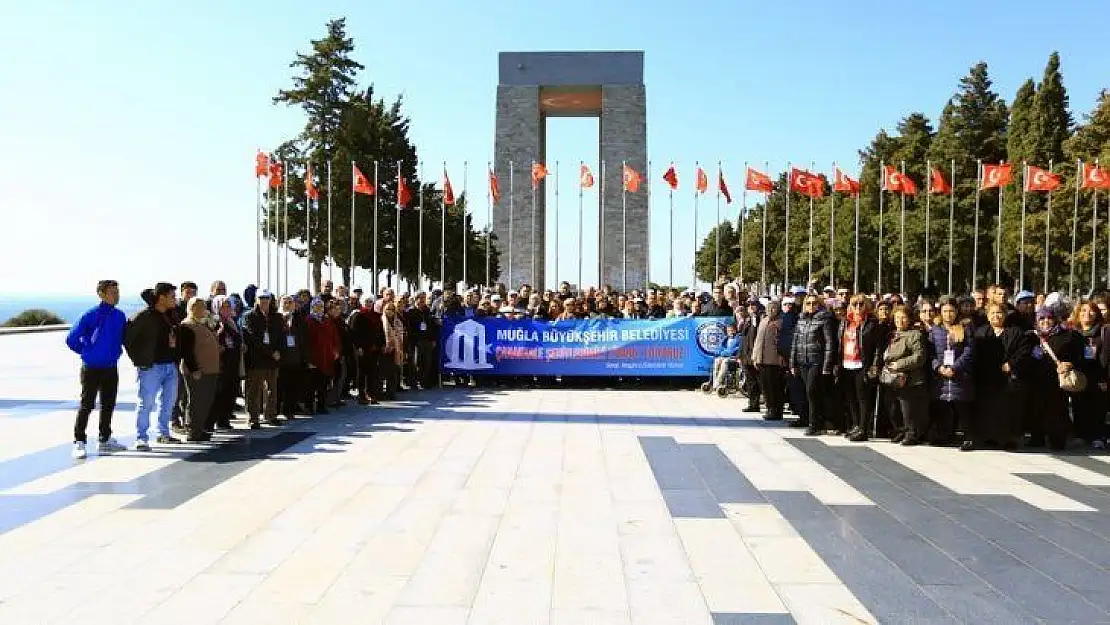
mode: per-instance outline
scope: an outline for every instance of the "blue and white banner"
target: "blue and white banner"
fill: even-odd
[[[596,376],[644,377],[649,376],[705,376],[709,374],[713,359],[724,341],[731,317],[706,317],[651,320],[597,319],[552,322],[493,318],[460,318],[445,319],[441,344],[442,371],[478,375]]]

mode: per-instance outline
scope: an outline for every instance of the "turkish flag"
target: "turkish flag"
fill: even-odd
[[[595,182],[593,175],[587,165],[582,164],[580,168],[580,184],[581,188],[591,188],[594,186]]]
[[[642,180],[641,175],[635,170],[628,165],[624,165],[622,174],[624,191],[633,193],[638,191]]]
[[[905,195],[916,195],[917,191],[916,184],[908,175],[899,172],[898,174],[901,178],[902,193]]]
[[[672,191],[678,189],[678,180],[677,173],[673,164],[673,162],[663,175],[663,178],[670,187]]]
[[[936,194],[950,194],[952,191],[951,187],[944,177],[942,172],[936,168],[930,168],[930,192]]]
[[[1083,166],[1083,175],[1081,188],[1105,189],[1110,190],[1110,176],[1096,164],[1095,166],[1086,162]]]
[[[1026,170],[1025,183],[1025,191],[1045,192],[1052,191],[1058,188],[1062,182],[1060,176],[1038,167],[1032,166],[1028,166]]]
[[[283,164],[277,161],[270,161],[269,178],[269,188],[278,188],[282,185],[283,177]]]
[[[816,197],[815,192],[820,182],[819,178],[808,171],[792,168],[790,178],[790,189],[807,196]]]
[[[261,151],[256,152],[255,178],[267,176],[269,171],[269,159],[267,155]]]
[[[373,196],[375,192],[374,187],[356,165],[352,164],[353,178],[353,190],[355,193]]]
[[[838,167],[835,171],[833,190],[835,191],[848,193],[852,195],[858,195],[861,189],[859,181],[852,178],[843,173]]]
[[[304,182],[306,191],[306,197],[310,200],[317,200],[319,196],[319,192],[315,185],[313,169],[311,164],[307,164],[306,174]]]
[[[708,187],[708,183],[707,176],[705,172],[702,168],[698,167],[696,174],[696,191],[699,193],[705,193]]]
[[[774,189],[773,182],[767,174],[760,172],[749,167],[746,172],[745,189],[747,190],[768,193],[772,193]]]
[[[400,208],[407,208],[412,200],[412,195],[403,177],[399,177],[398,182],[397,201]]]
[[[445,168],[443,174],[444,185],[443,196],[443,202],[445,206],[455,206],[455,198],[452,186]]]
[[[896,192],[904,192],[903,182],[904,178],[894,166],[889,165],[884,168],[882,190]]]
[[[1001,163],[999,164],[982,164],[982,172],[981,189],[998,188],[1008,185],[1012,183],[1012,164],[1008,163]]]
[[[499,203],[501,198],[499,183],[498,179],[491,168],[488,170],[489,184],[489,191],[494,203]]]
[[[540,181],[544,179],[548,175],[548,171],[544,165],[539,163],[533,163],[531,172],[532,188],[535,189],[538,187]]]
[[[727,204],[731,204],[732,200],[729,190],[722,172],[719,169],[718,182],[718,190],[725,198]]]

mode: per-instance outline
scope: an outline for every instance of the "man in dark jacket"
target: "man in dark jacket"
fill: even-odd
[[[285,338],[280,350],[279,370],[277,383],[279,412],[288,420],[293,420],[305,393],[305,374],[309,348],[306,323],[291,296],[283,296],[281,302],[281,320]]]
[[[355,353],[359,361],[357,386],[358,392],[358,403],[362,405],[379,403],[378,397],[383,393],[382,380],[380,374],[380,359],[386,342],[383,322],[380,314],[374,310],[374,297],[364,298],[363,306],[349,317],[350,334]]]
[[[835,360],[837,353],[835,319],[832,314],[820,307],[819,296],[806,294],[794,331],[790,360],[791,373],[800,379],[804,385],[808,408],[806,435],[817,435],[825,431],[828,415],[827,384],[834,372]]]
[[[250,429],[261,428],[260,415],[264,415],[266,424],[277,425],[277,379],[282,347],[287,343],[281,316],[273,312],[271,293],[266,289],[258,293],[256,305],[244,318],[244,342],[246,346],[245,361],[246,375],[245,392]]]
[[[431,388],[438,386],[438,363],[435,358],[438,333],[438,322],[427,303],[427,295],[421,292],[416,294],[413,306],[404,312],[404,320],[407,337],[411,338],[408,344],[408,356],[413,365],[410,370],[409,386],[414,389],[418,387]]]
[[[148,432],[150,424],[149,420],[155,399],[159,401],[158,426],[159,434],[156,440],[157,444],[177,444],[181,441],[171,436],[170,421],[174,405],[177,399],[178,375],[177,363],[178,359],[177,330],[173,315],[175,304],[174,287],[171,283],[160,282],[154,288],[143,291],[143,299],[149,305],[129,322],[125,333],[124,344],[128,354],[138,371],[138,403],[136,413],[137,434],[135,446],[136,451],[149,451]]]
[[[757,299],[752,298],[747,304],[747,315],[739,321],[739,332],[742,338],[742,348],[740,356],[740,366],[744,368],[747,389],[745,389],[748,399],[744,412],[760,413],[761,395],[761,390],[758,371],[752,362],[752,355],[759,323],[762,318],[762,307]]]
[[[712,299],[707,302],[703,305],[701,314],[698,316],[731,317],[734,315],[734,310],[725,297],[721,286],[715,286],[712,295]]]
[[[98,449],[100,453],[109,453],[126,449],[112,437],[111,421],[116,401],[119,380],[117,364],[123,350],[123,340],[127,322],[126,315],[116,307],[119,301],[119,284],[113,280],[101,280],[97,285],[97,294],[101,300],[99,304],[85,313],[71,329],[66,339],[67,346],[81,357],[82,365],[80,374],[81,394],[74,430],[73,457],[80,460],[86,457],[88,419],[94,407],[98,393],[100,398],[99,439]]]

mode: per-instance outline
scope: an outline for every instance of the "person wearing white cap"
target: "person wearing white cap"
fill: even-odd
[[[244,392],[251,430],[261,428],[260,415],[268,424],[277,425],[277,379],[282,347],[286,340],[283,321],[280,315],[274,313],[272,305],[273,297],[270,291],[263,289],[258,294],[255,306],[244,318],[243,330],[246,349],[245,357],[246,379]]]

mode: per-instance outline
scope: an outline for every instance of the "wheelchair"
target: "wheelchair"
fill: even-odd
[[[718,396],[723,398],[734,394],[744,398],[748,397],[749,382],[747,369],[735,360],[731,360],[727,363],[724,383],[714,390]],[[714,392],[712,379],[701,385],[701,391],[707,394]]]

